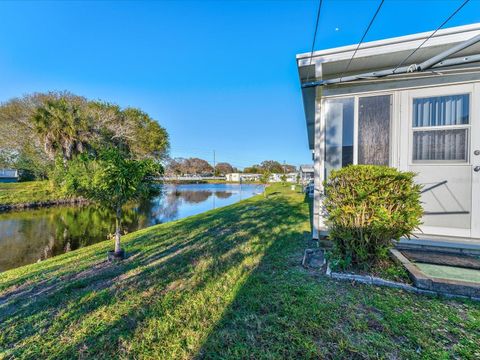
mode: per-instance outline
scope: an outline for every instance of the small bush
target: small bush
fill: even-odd
[[[365,165],[352,165],[332,172],[325,186],[326,198],[324,203],[328,213],[327,221],[334,246],[330,259],[334,266],[345,268],[351,265],[369,266],[377,261],[387,258],[389,249],[402,237],[410,237],[413,231],[419,227],[423,211],[420,201],[420,194],[421,186],[414,183],[414,173],[408,172],[401,172],[393,168],[383,166]]]

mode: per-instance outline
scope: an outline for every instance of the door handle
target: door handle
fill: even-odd
[[[472,169],[476,172],[479,172],[480,170],[480,166],[476,166]]]

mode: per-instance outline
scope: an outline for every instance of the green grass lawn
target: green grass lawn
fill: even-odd
[[[95,359],[130,358],[180,359],[184,358],[237,359],[241,358],[260,359],[298,358],[475,359],[480,358],[480,303],[415,295],[396,290],[333,281],[317,273],[303,269],[300,264],[310,231],[309,207],[301,195],[280,186],[271,186],[269,198],[258,196],[233,205],[181,220],[149,228],[125,236],[124,246],[131,257],[121,263],[113,264],[105,262],[106,252],[111,246],[110,242],[101,243],[45,261],[0,274],[0,358],[91,358]]]
[[[33,181],[29,182],[9,183],[0,183],[0,205],[10,205],[49,201],[61,199],[62,197],[51,185],[48,181]]]

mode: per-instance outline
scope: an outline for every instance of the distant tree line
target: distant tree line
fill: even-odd
[[[217,164],[215,164],[215,169],[210,163],[203,159],[193,157],[191,158],[172,158],[167,161],[165,172],[166,176],[186,176],[190,175],[205,176],[223,176],[229,173],[235,172],[239,171],[230,164],[226,162],[220,162]]]
[[[266,160],[257,165],[253,165],[244,169],[244,173],[260,174],[269,173],[289,173],[296,172],[296,166],[287,164],[281,164],[280,162],[272,160]]]
[[[253,174],[276,173],[289,173],[297,171],[294,165],[282,164],[276,161],[270,160],[263,161],[261,164],[247,167],[242,171],[236,168],[227,162],[221,162],[215,165],[215,169],[209,162],[203,159],[194,157],[190,158],[172,158],[167,161],[165,172],[166,176],[187,176],[191,175],[202,176],[210,176],[214,175],[219,176],[223,176],[229,173],[241,172]]]

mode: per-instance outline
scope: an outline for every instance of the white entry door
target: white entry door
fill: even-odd
[[[425,212],[422,229],[425,234],[480,238],[480,139],[479,128],[480,100],[480,85],[447,86],[406,91],[402,97],[402,110],[404,126],[401,156],[408,154],[408,159],[401,161],[407,169],[418,174],[416,180],[423,185],[422,199]]]
[[[471,147],[472,179],[472,221],[471,236],[480,239],[480,83],[476,83],[474,86],[473,101],[473,119],[471,137],[472,146]]]

